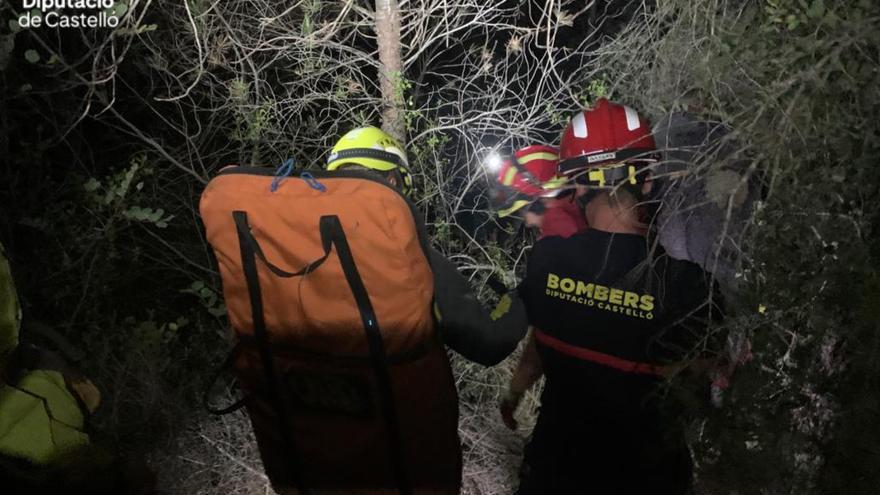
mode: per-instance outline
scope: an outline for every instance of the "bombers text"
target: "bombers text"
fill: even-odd
[[[647,294],[641,294],[592,283],[586,283],[582,281],[560,276],[553,273],[548,273],[545,294],[550,296],[600,309],[633,317],[648,319],[653,319],[654,296]]]

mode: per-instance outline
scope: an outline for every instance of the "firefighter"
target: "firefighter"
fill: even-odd
[[[438,318],[444,343],[469,360],[488,366],[497,364],[511,353],[526,333],[527,320],[522,301],[513,293],[505,294],[492,312],[485,310],[471,289],[468,282],[458,271],[455,265],[439,252],[431,247],[429,254],[431,267],[434,273],[434,310]],[[413,182],[403,147],[393,138],[380,129],[373,127],[364,127],[350,131],[341,138],[332,149],[327,161],[327,170],[365,170],[378,175],[406,195],[412,194]]]
[[[558,162],[558,149],[548,145],[531,145],[516,151],[511,159],[502,161],[491,155],[486,168],[490,170],[497,169],[497,174],[490,190],[490,200],[500,219],[521,215],[526,226],[538,229],[540,238],[551,236],[567,237],[586,229],[587,225],[581,211],[575,201],[574,189],[567,186],[567,180],[557,174]]]
[[[569,238],[549,237],[536,242],[528,262],[527,274],[519,290],[534,330],[500,407],[507,426],[516,427],[513,413],[524,392],[542,375],[546,376],[538,421],[524,457],[519,494],[644,493],[683,494],[691,490],[692,466],[683,433],[676,421],[666,416],[657,390],[666,378],[681,369],[688,351],[706,334],[707,320],[717,310],[711,303],[708,276],[695,264],[669,258],[648,244],[640,206],[652,193],[651,166],[657,158],[649,124],[632,109],[601,99],[594,107],[575,115],[562,136],[559,171],[579,184],[578,198],[590,229]]]

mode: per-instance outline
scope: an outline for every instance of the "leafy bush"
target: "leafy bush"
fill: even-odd
[[[754,359],[739,372],[723,409],[708,412],[695,424],[694,445],[702,489],[707,493],[871,493],[880,482],[870,465],[876,465],[880,427],[870,418],[877,413],[878,329],[873,313],[877,298],[877,210],[871,203],[878,193],[880,174],[875,162],[880,146],[876,116],[880,110],[880,52],[880,9],[875,2],[769,1],[738,3],[659,1],[651,13],[597,51],[597,64],[601,66],[615,96],[656,116],[675,109],[720,118],[733,128],[764,188],[747,243],[742,246],[739,297],[733,302],[726,326],[730,334],[750,337]]]

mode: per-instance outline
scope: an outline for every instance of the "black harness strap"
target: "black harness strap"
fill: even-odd
[[[355,263],[338,215],[321,216],[320,223],[320,233],[325,249],[332,244],[336,246],[336,251],[346,278],[359,309],[368,342],[382,405],[382,412],[389,444],[392,467],[399,491],[403,495],[411,495],[413,491],[404,465],[398,419],[393,397],[393,393],[384,344],[377,319],[367,292]]]
[[[284,278],[290,278],[305,275],[317,269],[325,261],[329,254],[329,246],[324,244],[324,254],[319,258],[309,263],[299,271],[291,273],[284,270],[269,262],[258,243],[250,232],[250,228],[247,222],[247,217],[245,212],[233,212],[233,216],[235,220],[237,229],[241,230],[240,222],[243,222],[247,235],[243,242],[247,243],[249,248],[264,264],[271,272],[277,276]]]
[[[279,416],[279,424],[284,442],[292,461],[294,483],[301,495],[310,494],[303,482],[299,467],[298,457],[287,426],[286,406],[280,392],[280,385],[275,368],[264,320],[263,307],[256,263],[258,257],[274,275],[286,278],[304,275],[313,271],[325,261],[334,245],[342,268],[359,310],[367,339],[373,368],[377,383],[393,472],[398,489],[402,495],[412,495],[413,491],[404,463],[399,423],[395,406],[386,352],[376,316],[365,287],[358,271],[338,215],[321,216],[319,227],[324,254],[295,273],[288,272],[279,268],[268,261],[250,230],[246,212],[236,210],[233,215],[239,238],[244,275],[247,282],[251,305],[255,339],[258,345],[266,380],[271,388],[270,399]],[[239,405],[234,403],[229,409]]]
[[[247,284],[251,307],[254,332],[258,345],[266,381],[270,388],[269,399],[278,416],[278,425],[285,448],[291,460],[290,469],[294,483],[300,495],[306,495],[310,493],[303,481],[298,454],[291,438],[285,404],[278,381],[265,324],[261,292],[256,262],[257,253],[254,247],[257,243],[251,234],[246,212],[240,211],[233,211],[233,218],[236,225],[240,248],[243,271]],[[308,270],[312,263],[303,269]]]

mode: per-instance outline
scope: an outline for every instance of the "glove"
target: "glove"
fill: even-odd
[[[510,430],[517,430],[518,424],[514,416],[514,415],[523,395],[522,393],[517,393],[509,390],[506,395],[502,399],[499,405],[501,416],[504,423]]]

